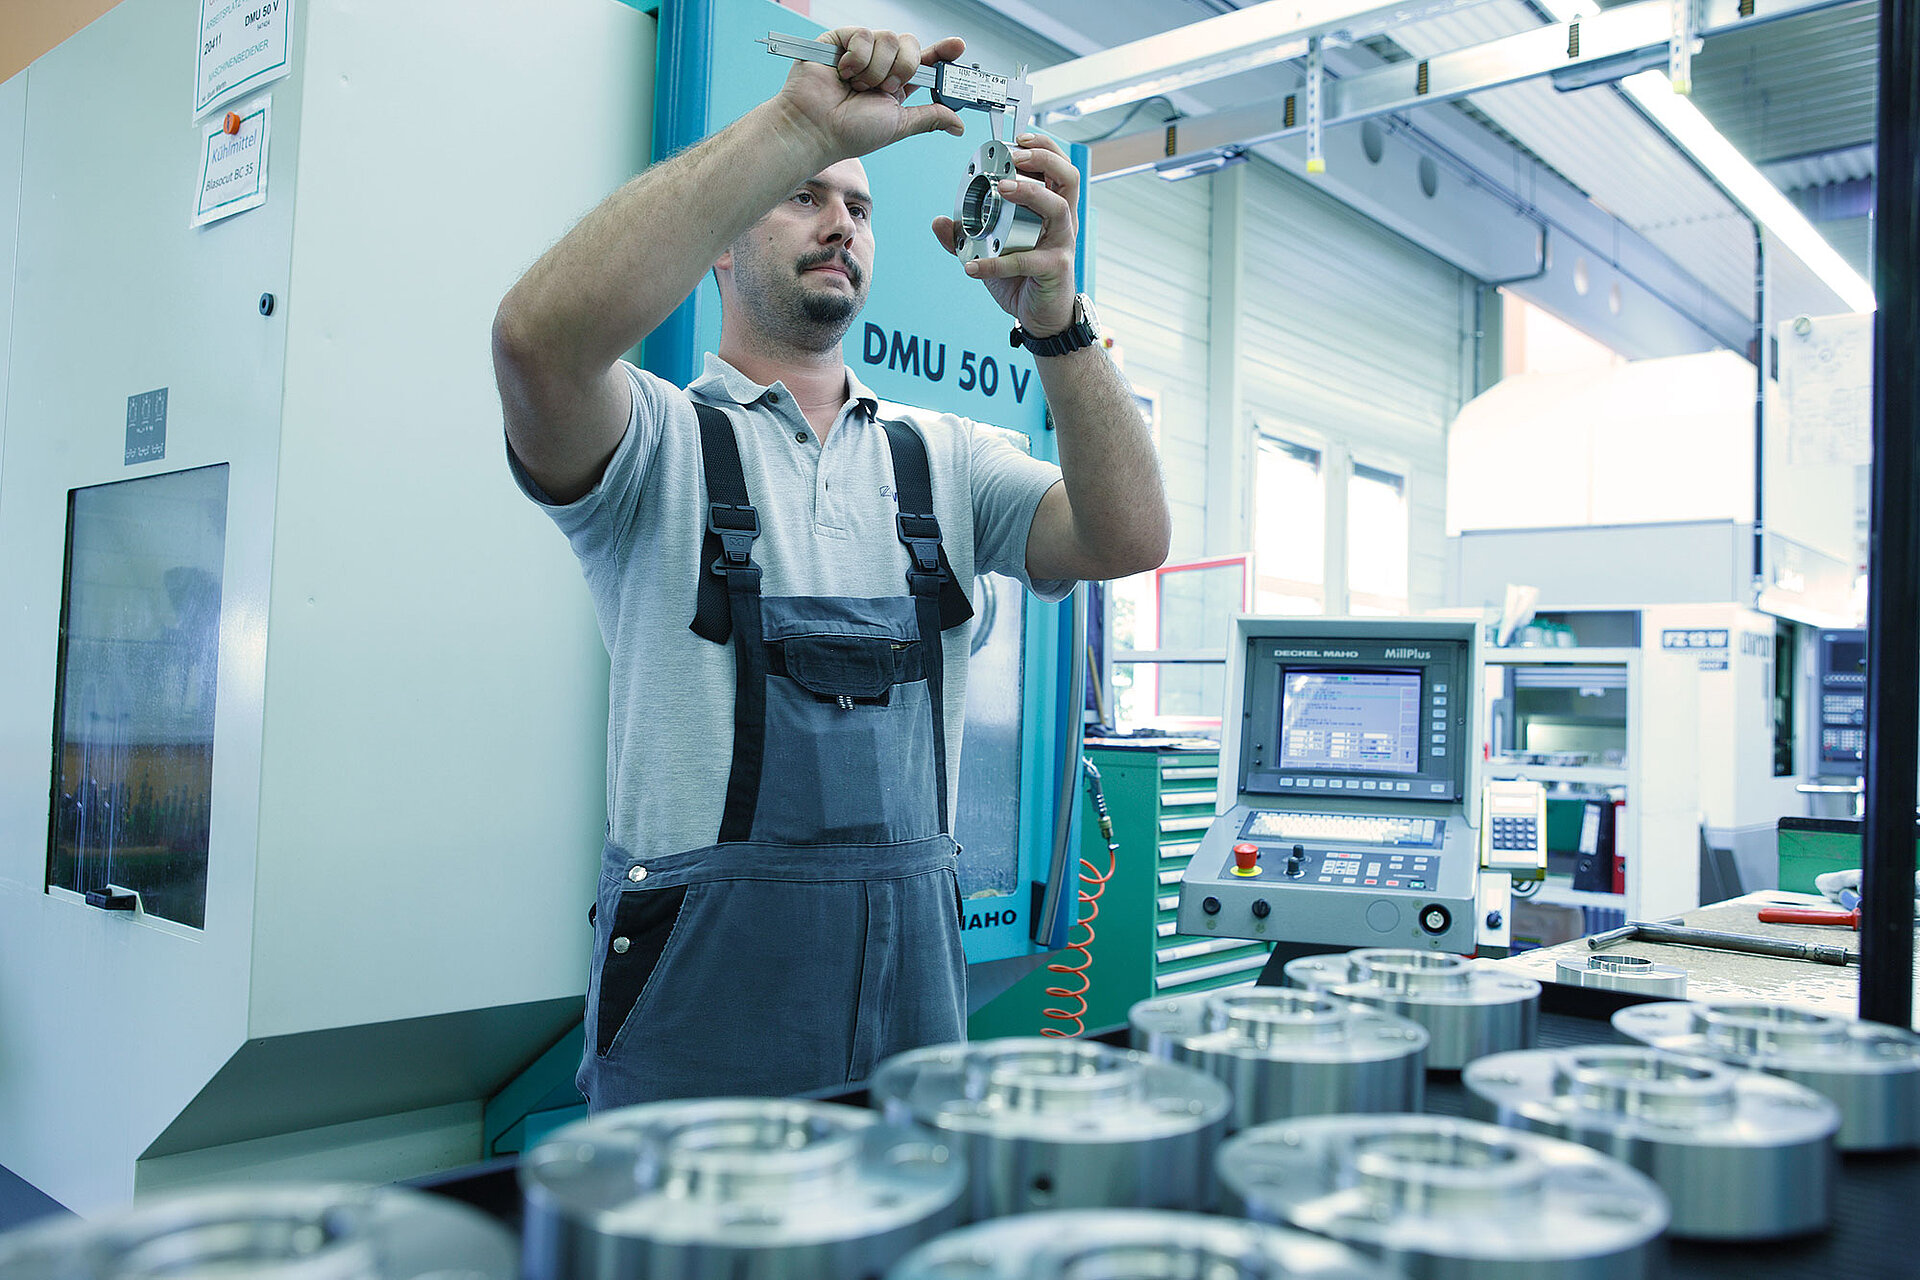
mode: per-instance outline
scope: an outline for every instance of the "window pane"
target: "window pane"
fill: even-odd
[[[1162,664],[1159,673],[1158,715],[1164,720],[1170,718],[1182,721],[1203,721],[1216,726],[1222,713],[1225,671],[1223,664]]]
[[[1239,561],[1200,568],[1163,570],[1159,580],[1159,616],[1160,648],[1218,650],[1223,659],[1233,616],[1242,611],[1245,599],[1245,565]]]
[[[1158,648],[1158,631],[1155,610],[1156,575],[1148,572],[1112,581],[1107,586],[1107,641],[1110,652]]]
[[[1325,495],[1320,454],[1264,435],[1257,438],[1253,517],[1256,576],[1255,609],[1264,613],[1318,613],[1324,611],[1325,553]]]
[[[117,886],[139,892],[148,913],[199,929],[204,923],[210,826],[211,772],[227,507],[227,466],[221,465],[73,490],[69,506],[66,598],[63,602],[54,759],[54,810],[46,883],[81,893]]]
[[[1409,558],[1409,523],[1404,478],[1369,467],[1356,466],[1348,484],[1348,552],[1350,609],[1353,614],[1404,613],[1407,607]]]

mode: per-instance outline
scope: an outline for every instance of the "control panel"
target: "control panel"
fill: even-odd
[[[1821,773],[1856,776],[1862,772],[1865,742],[1866,646],[1864,630],[1824,631],[1819,634],[1817,657],[1818,689],[1819,765]]]
[[[1481,800],[1473,785],[1470,717],[1478,659],[1476,623],[1450,620],[1262,618],[1239,617],[1229,659],[1218,813],[1182,877],[1179,932],[1341,946],[1400,946],[1469,953],[1475,949],[1481,846],[1475,823]]]

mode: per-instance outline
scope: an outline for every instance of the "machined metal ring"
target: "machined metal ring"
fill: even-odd
[[[0,1236],[0,1273],[12,1280],[227,1275],[269,1280],[410,1280],[457,1275],[475,1280],[512,1280],[518,1273],[517,1251],[511,1234],[481,1212],[447,1199],[407,1188],[290,1184],[243,1190],[212,1190],[146,1199],[95,1219],[64,1219]]]
[[[1601,1046],[1495,1054],[1472,1063],[1463,1072],[1471,1116],[1580,1143],[1615,1157],[1652,1176],[1671,1200],[1673,1235],[1707,1239],[1764,1239],[1808,1234],[1827,1226],[1834,1178],[1832,1138],[1840,1126],[1839,1110],[1829,1099],[1792,1081],[1707,1060],[1641,1047]]]
[[[1419,1111],[1423,1100],[1427,1031],[1412,1020],[1319,993],[1276,987],[1253,987],[1146,1000],[1134,1005],[1129,1014],[1132,1044],[1160,1058],[1199,1067],[1227,1086],[1235,1101],[1229,1129],[1238,1130],[1269,1121],[1311,1114]]]
[[[1401,1267],[1411,1276],[1519,1280],[1644,1280],[1658,1265],[1657,1239],[1669,1222],[1668,1199],[1648,1177],[1609,1157],[1574,1143],[1472,1121],[1424,1116],[1321,1116],[1263,1125],[1228,1140],[1217,1163],[1230,1207],[1252,1219],[1310,1229]]]
[[[1842,1151],[1920,1148],[1920,1035],[1897,1028],[1858,1021],[1792,1005],[1761,1002],[1697,1002],[1660,1002],[1623,1008],[1612,1017],[1613,1028],[1632,1039],[1674,1052],[1699,1055],[1784,1077],[1815,1090],[1838,1104],[1842,1119],[1835,1145]]]
[[[998,184],[1005,179],[1025,180],[1016,173],[1009,147],[997,138],[982,145],[971,160],[957,194],[954,218],[956,253],[963,262],[1031,249],[1037,244],[1045,225],[1040,215],[1002,196]]]
[[[1145,1210],[1115,1211],[1080,1210],[1025,1214],[962,1228],[916,1250],[888,1273],[888,1280],[1152,1280],[1172,1280],[1176,1277],[1283,1277],[1289,1280],[1387,1280],[1396,1275],[1344,1245],[1292,1229],[1196,1214]]]
[[[1366,948],[1347,953],[1302,957],[1288,962],[1283,969],[1289,984],[1373,1007],[1418,1022],[1431,1036],[1426,1058],[1427,1068],[1454,1070],[1485,1054],[1533,1047],[1537,1026],[1540,984],[1452,954],[1397,948]]]
[[[832,1280],[880,1274],[912,1248],[959,1224],[966,1167],[950,1144],[924,1128],[886,1123],[870,1111],[827,1103],[762,1099],[703,1099],[645,1104],[611,1111],[556,1131],[523,1159],[519,1175],[525,1202],[525,1263],[528,1280],[595,1280],[667,1274],[691,1280],[773,1275],[800,1280]]]
[[[1557,980],[1563,984],[1679,999],[1686,994],[1686,971],[1638,957],[1614,953],[1596,953],[1581,959],[1561,959],[1556,962]]]
[[[1200,1209],[1212,1207],[1212,1156],[1224,1132],[1231,1103],[1226,1087],[1198,1069],[1094,1043],[1035,1037],[933,1046],[900,1054],[882,1063],[869,1082],[870,1100],[892,1121],[917,1122],[944,1134],[961,1149],[973,1174],[970,1211],[975,1220],[1038,1209],[1127,1208]]]

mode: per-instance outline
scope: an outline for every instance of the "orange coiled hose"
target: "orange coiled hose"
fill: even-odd
[[[1040,1035],[1059,1038],[1073,1038],[1085,1033],[1084,1017],[1089,1007],[1085,996],[1092,986],[1089,971],[1093,958],[1090,948],[1096,936],[1094,924],[1099,914],[1099,900],[1117,867],[1117,846],[1098,771],[1091,761],[1082,759],[1098,818],[1099,828],[1107,847],[1108,863],[1104,874],[1087,858],[1079,858],[1080,884],[1078,896],[1081,912],[1073,927],[1084,930],[1084,937],[1070,938],[1065,951],[1077,953],[1078,958],[1071,963],[1055,962],[1047,966],[1048,972],[1072,976],[1077,986],[1048,986],[1043,993],[1053,999],[1074,1002],[1078,1008],[1048,1008],[1043,1010],[1044,1017],[1052,1021],[1072,1023],[1072,1030],[1050,1025],[1042,1028]]]

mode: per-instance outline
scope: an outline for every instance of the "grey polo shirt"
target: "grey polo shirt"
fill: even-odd
[[[688,394],[733,414],[747,487],[763,530],[752,550],[768,596],[877,596],[906,594],[907,550],[897,539],[891,455],[875,415],[912,422],[927,442],[935,505],[949,562],[970,597],[976,575],[995,571],[1013,577],[1047,601],[1065,597],[1072,582],[1028,580],[1024,562],[1031,523],[1042,495],[1061,477],[1057,467],[1022,453],[1003,434],[963,418],[883,403],[848,370],[850,397],[822,445],[782,383],[761,387],[712,354],[702,374],[685,391],[628,363],[634,408],[625,434],[597,487],[571,505],[552,505],[508,451],[515,482],[559,525],[580,560],[611,660],[607,785],[610,840],[636,856],[651,857],[714,843],[732,761],[734,650],[701,639],[688,630],[695,611],[706,503],[698,425]],[[948,795],[957,796],[969,646],[964,627],[944,632]]]

